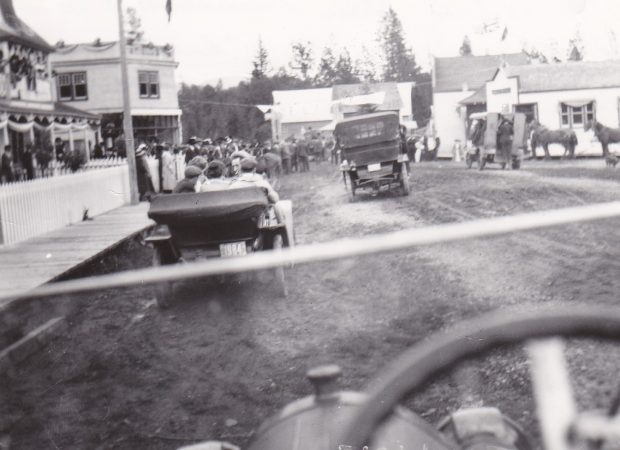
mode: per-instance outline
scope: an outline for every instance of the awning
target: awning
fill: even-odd
[[[468,97],[460,101],[459,104],[463,105],[467,105],[486,104],[487,99],[486,96],[486,86],[484,85]]]
[[[594,102],[594,99],[580,99],[578,100],[572,100],[562,101],[559,103],[575,108],[579,108],[591,103]]]
[[[172,109],[174,108],[166,109],[161,108],[159,109],[142,108],[140,109],[131,109],[131,116],[178,116],[182,115],[182,109]]]
[[[4,113],[8,115],[27,116],[33,116],[40,119],[46,118],[49,120],[51,117],[56,118],[63,118],[78,119],[92,121],[100,121],[100,115],[90,113],[59,102],[46,104],[40,108],[35,107],[25,106],[23,107],[8,103],[0,102],[0,114]]]
[[[333,121],[320,128],[319,131],[323,132],[324,131],[334,131],[337,123],[337,121]]]

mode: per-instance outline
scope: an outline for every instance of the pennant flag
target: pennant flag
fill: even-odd
[[[504,41],[506,39],[508,31],[507,26],[504,29],[503,34],[502,32],[501,40]]]
[[[167,0],[166,5],[166,11],[168,15],[168,20],[170,23],[172,8],[172,0]]]

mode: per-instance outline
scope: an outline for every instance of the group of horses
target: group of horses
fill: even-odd
[[[538,146],[543,146],[545,159],[549,159],[550,157],[548,146],[552,143],[560,144],[565,148],[564,157],[575,158],[575,149],[578,143],[576,133],[571,129],[567,129],[551,130],[540,124],[537,120],[533,120],[529,125],[530,139],[532,153],[532,157],[536,159],[536,150]],[[609,143],[620,143],[620,128],[611,128],[606,126],[595,120],[592,120],[585,123],[584,131],[592,130],[602,147],[603,157],[609,156]]]

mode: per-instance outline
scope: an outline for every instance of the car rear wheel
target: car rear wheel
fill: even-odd
[[[517,170],[519,170],[521,165],[521,161],[520,158],[514,158],[512,162],[512,169]]]
[[[407,170],[407,166],[403,163],[401,163],[401,186],[403,193],[404,196],[408,196],[410,193],[410,186],[409,175]]]
[[[283,297],[286,297],[288,293],[287,290],[285,276],[284,271],[284,267],[280,266],[275,268],[274,271],[275,280],[277,292]],[[273,239],[272,247],[273,251],[277,252],[281,251],[284,245],[284,241],[281,234],[276,234]]]
[[[173,285],[171,281],[167,281],[165,282],[161,282],[155,285],[155,296],[157,304],[160,309],[165,309],[169,307],[173,294]],[[162,266],[165,264],[161,249],[155,247],[153,255],[153,266],[156,267]]]

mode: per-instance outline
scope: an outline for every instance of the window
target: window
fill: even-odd
[[[518,112],[526,114],[526,122],[529,123],[533,121],[538,119],[538,110],[537,103],[519,104],[513,105],[514,112]]]
[[[138,71],[139,89],[139,96],[142,98],[159,98],[159,81],[158,72]]]
[[[58,80],[59,98],[61,101],[82,100],[87,100],[87,89],[86,72],[77,72],[75,73],[64,73],[58,75]]]
[[[575,126],[580,127],[585,125],[589,121],[595,120],[595,111],[594,102],[592,101],[584,104],[575,104],[561,103],[560,114],[561,126],[566,127],[571,127]]]

